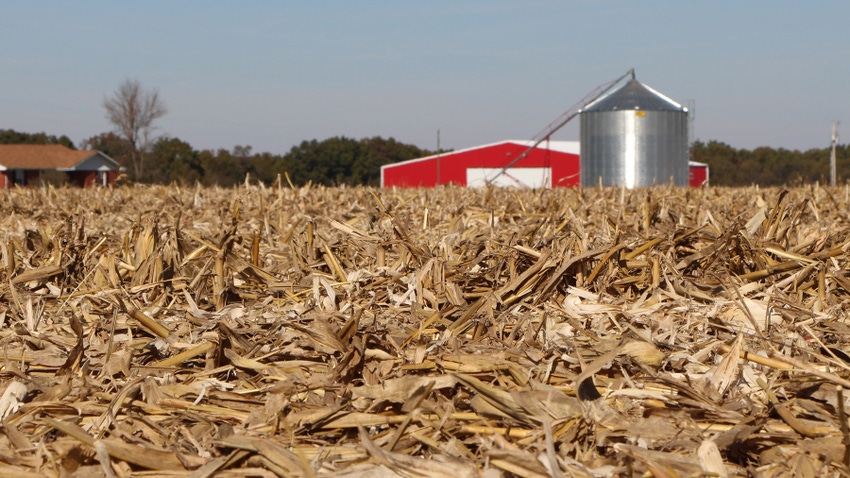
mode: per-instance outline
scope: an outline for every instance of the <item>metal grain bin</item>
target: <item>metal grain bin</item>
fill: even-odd
[[[622,87],[588,104],[580,113],[580,156],[581,186],[588,187],[599,185],[610,186],[643,187],[658,184],[667,184],[672,180],[675,186],[688,186],[688,113],[686,108],[633,78]]]

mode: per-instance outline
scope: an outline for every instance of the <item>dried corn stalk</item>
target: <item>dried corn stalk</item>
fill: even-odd
[[[629,476],[840,475],[850,469],[844,391],[850,384],[850,272],[848,266],[850,189],[588,189],[526,190],[446,188],[401,190],[246,185],[239,188],[132,187],[109,189],[17,189],[2,193],[0,337],[3,345],[1,472],[17,476],[64,476],[79,471],[119,476],[158,473],[195,476],[463,476]]]

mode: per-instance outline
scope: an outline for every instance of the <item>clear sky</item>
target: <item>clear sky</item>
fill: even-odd
[[[529,139],[596,87],[635,68],[637,79],[683,104],[693,101],[695,139],[722,141],[739,149],[766,146],[805,150],[829,146],[832,120],[843,121],[838,133],[850,139],[850,3],[846,1],[611,1],[607,0],[441,1],[136,1],[0,1],[0,128],[69,136],[75,143],[110,129],[101,103],[127,78],[138,79],[144,88],[158,90],[170,111],[158,123],[160,133],[186,141],[196,149],[232,149],[234,145],[252,146],[254,151],[284,154],[301,141],[339,136],[354,138],[382,136],[434,150],[439,129],[442,147],[457,149],[507,139]],[[556,139],[578,140],[578,120],[575,120]]]

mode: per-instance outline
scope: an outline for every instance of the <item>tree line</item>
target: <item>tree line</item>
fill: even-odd
[[[126,79],[103,103],[107,118],[114,127],[114,131],[102,133],[84,140],[81,149],[98,150],[119,162],[130,180],[145,183],[173,183],[230,186],[243,182],[246,176],[270,184],[282,176],[296,186],[308,183],[327,185],[379,185],[381,166],[438,153],[390,139],[375,137],[358,140],[341,136],[318,140],[304,141],[283,155],[253,152],[250,146],[236,146],[231,150],[195,150],[190,144],[175,137],[152,137],[156,121],[168,112],[165,103],[156,90],[144,90],[138,80]],[[718,141],[694,142],[690,149],[690,159],[706,163],[710,166],[710,184],[718,186],[744,186],[754,184],[765,186],[791,185],[829,180],[829,148],[802,151],[761,147],[753,150],[737,149]],[[10,130],[0,130],[0,143],[24,143],[61,144],[74,149],[73,143],[66,135],[56,136],[43,133],[23,133]],[[837,167],[839,179],[850,177],[846,172],[850,166],[850,151],[847,144],[837,147]]]
[[[142,183],[167,184],[171,183],[231,186],[242,183],[248,174],[252,180],[272,184],[279,176],[295,185],[318,184],[330,186],[343,185],[367,185],[376,186],[380,184],[380,166],[430,155],[434,152],[388,138],[376,137],[357,139],[340,136],[321,140],[304,141],[282,155],[265,152],[255,154],[250,146],[236,146],[231,149],[197,150],[187,142],[173,137],[160,137],[150,145],[147,151],[143,151],[144,167],[139,170],[130,166],[125,172],[129,180]],[[127,167],[132,163],[132,146],[116,132],[105,132],[83,140],[79,145],[79,149],[100,151]],[[0,143],[61,144],[73,149],[78,149],[67,136],[56,136],[43,133],[26,133],[10,130],[0,130]]]
[[[831,148],[817,148],[803,151],[780,148],[760,147],[751,150],[745,149],[737,149],[720,141],[695,142],[690,146],[691,160],[709,164],[710,185],[731,187],[752,185],[769,186],[790,186],[818,182],[828,185],[830,177],[830,160]],[[850,144],[836,145],[836,166],[838,183],[843,183],[850,179]]]
[[[382,137],[356,139],[340,136],[321,140],[303,141],[282,155],[265,152],[255,153],[250,146],[236,146],[231,149],[196,150],[189,143],[173,137],[159,137],[144,153],[145,165],[138,175],[132,167],[126,171],[130,180],[141,183],[232,186],[243,182],[248,174],[252,180],[272,184],[280,176],[299,186],[308,183],[326,185],[380,185],[380,166],[431,155],[437,152]],[[812,149],[805,151],[766,147],[751,149],[738,149],[719,141],[695,141],[690,148],[691,160],[709,164],[711,185],[732,187],[753,185],[768,186],[795,185],[818,182],[828,184],[830,148]],[[81,141],[80,149],[98,150],[127,166],[132,162],[132,148],[124,138],[114,132],[105,132]],[[57,136],[44,133],[28,133],[0,129],[0,143],[59,144],[75,149],[74,143],[65,135]],[[850,178],[850,144],[836,146],[838,180],[845,183]]]

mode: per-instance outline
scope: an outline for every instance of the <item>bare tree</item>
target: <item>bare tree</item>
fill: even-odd
[[[115,126],[117,133],[123,137],[130,145],[130,157],[135,178],[141,178],[144,173],[145,152],[149,148],[151,133],[154,128],[153,122],[167,113],[167,109],[157,90],[147,91],[143,90],[138,80],[134,79],[126,79],[114,93],[112,97],[104,99],[103,105],[106,111],[106,117]]]

